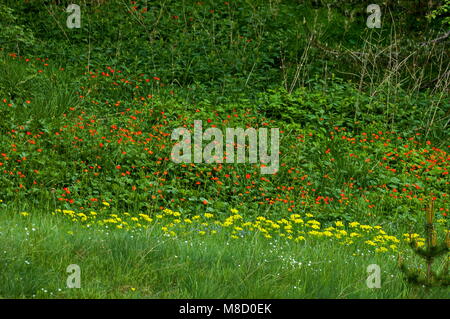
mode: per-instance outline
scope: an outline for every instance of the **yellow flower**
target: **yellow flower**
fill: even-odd
[[[419,237],[420,235],[416,233],[412,233],[410,234],[406,233],[402,235],[405,237],[411,238],[413,239]]]
[[[385,247],[378,247],[380,248],[376,248],[375,251],[376,252],[386,252],[389,250]]]
[[[214,215],[210,213],[204,213],[205,218],[212,218]]]
[[[372,246],[376,246],[377,244],[374,242],[370,240],[366,240],[368,241],[365,241],[365,243]]]
[[[393,242],[398,243],[401,241],[399,240],[394,236],[384,235],[384,237],[385,239]]]
[[[28,216],[30,214],[27,212],[21,212],[20,215],[24,216]]]
[[[105,206],[109,207],[110,205],[108,202],[104,201],[101,203]]]
[[[336,227],[343,227],[344,225],[342,221],[336,221],[335,223]]]
[[[139,216],[148,222],[152,222],[154,220],[148,216],[149,215],[143,214],[139,214]]]
[[[373,227],[369,225],[360,225],[360,228],[364,230],[371,230]]]
[[[279,229],[280,227],[278,224],[274,223],[270,226],[272,226],[272,228]]]

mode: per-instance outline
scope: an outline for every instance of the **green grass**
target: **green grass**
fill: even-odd
[[[6,298],[259,298],[449,298],[448,290],[436,288],[427,291],[417,290],[406,285],[397,267],[395,254],[374,254],[359,248],[342,246],[328,241],[310,241],[306,243],[294,243],[281,240],[267,240],[258,235],[242,240],[235,240],[222,236],[195,236],[176,238],[165,237],[156,227],[138,231],[89,229],[50,215],[48,211],[33,211],[26,218],[8,210],[2,210],[0,216],[0,277],[1,283],[0,296]],[[381,268],[381,288],[369,289],[366,284],[367,274],[366,269],[369,264],[378,264]],[[81,288],[66,288],[67,275],[66,269],[72,263],[81,267]]]

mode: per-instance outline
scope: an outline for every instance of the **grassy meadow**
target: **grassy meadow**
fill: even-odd
[[[0,298],[449,298],[450,128],[450,78],[448,1],[380,1],[382,28],[370,28],[366,25],[368,1],[303,0],[237,1],[165,1],[125,0],[81,1],[81,28],[68,28],[68,1],[3,1],[0,5],[0,215]],[[264,163],[229,163],[223,159],[212,163],[175,163],[170,155],[175,143],[171,133],[177,128],[194,129],[194,120],[201,120],[204,128],[279,129],[279,168],[275,174],[261,174]],[[403,263],[421,279],[429,280],[427,264],[414,250],[442,244],[447,252],[433,259],[434,279],[441,273],[441,285],[413,284],[401,269]],[[69,288],[67,267],[77,264],[81,272],[79,288]],[[369,265],[379,265],[381,286],[371,287]],[[426,208],[433,211],[433,235],[425,232]]]

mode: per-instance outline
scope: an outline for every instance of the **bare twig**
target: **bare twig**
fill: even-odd
[[[440,42],[450,37],[450,31],[449,31],[437,38],[429,41],[423,42],[419,45],[424,46],[431,44],[434,44],[438,42]]]

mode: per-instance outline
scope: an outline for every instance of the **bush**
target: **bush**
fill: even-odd
[[[12,49],[13,48],[19,50],[21,46],[29,46],[33,45],[35,41],[33,33],[22,25],[18,24],[17,19],[15,15],[14,10],[0,3],[0,28],[2,31],[0,34],[0,48]]]

